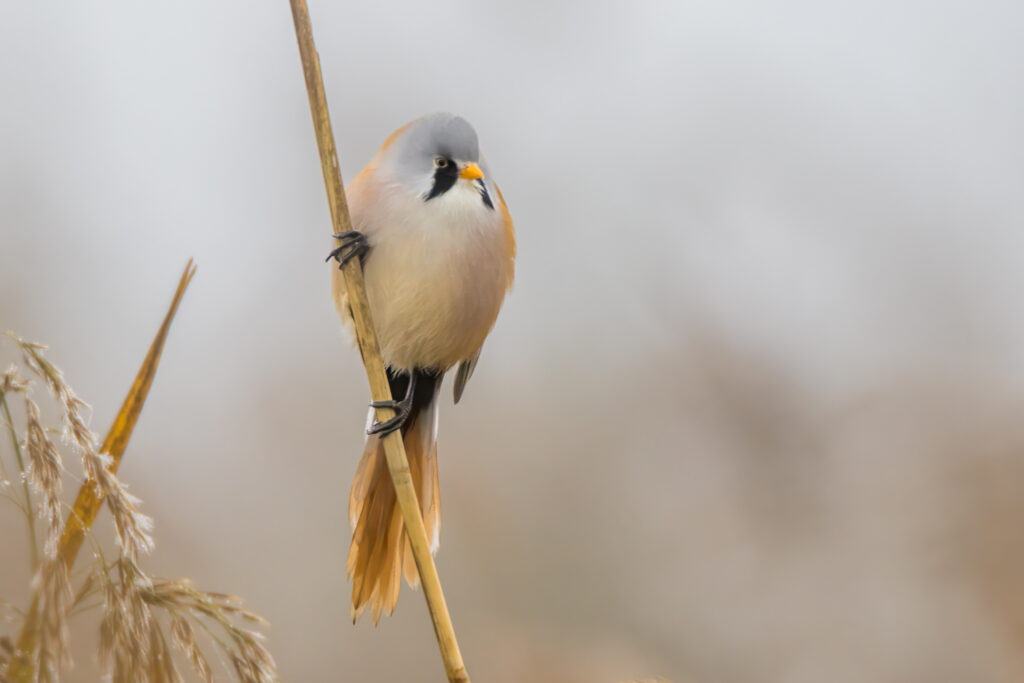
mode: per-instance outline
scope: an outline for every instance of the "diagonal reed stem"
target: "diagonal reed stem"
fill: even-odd
[[[449,682],[470,683],[464,665],[429,545],[400,431],[396,430],[382,438],[386,458],[411,545]],[[351,230],[352,226],[345,197],[320,69],[318,54],[314,44],[311,23],[305,0],[290,0],[293,17],[333,225],[335,234]],[[392,398],[370,313],[359,259],[353,258],[342,269],[359,348],[367,373],[373,401],[384,401]],[[383,422],[395,415],[390,409],[377,408],[377,418]]]
[[[189,259],[169,308],[119,412],[99,451],[108,454],[113,459],[110,469],[116,473],[153,381],[171,324],[184,294],[197,268]],[[97,516],[102,503],[91,483],[86,481],[80,489],[67,523],[59,547],[60,554],[70,569],[88,530]]]
[[[170,327],[181,300],[196,270],[191,258],[182,275],[171,304],[134,381],[99,451],[112,456],[111,471],[116,472],[150,389]],[[66,523],[57,552],[70,571],[87,533],[99,512],[103,502],[92,481],[88,480],[82,484]],[[17,641],[15,653],[8,666],[5,678],[13,683],[27,683],[35,678],[33,654],[36,648],[39,625],[40,601],[38,591],[34,596]]]

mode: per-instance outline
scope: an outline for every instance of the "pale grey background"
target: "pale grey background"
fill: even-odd
[[[694,3],[331,3],[310,3],[345,176],[351,179],[392,129],[429,110],[450,109],[472,120],[518,225],[518,279],[461,405],[443,407],[440,450],[444,513],[439,566],[469,668],[477,681],[609,681],[656,674],[697,682],[1014,681],[1024,677],[1024,124],[1024,10],[1019,2]],[[442,672],[422,598],[405,587],[397,614],[376,628],[348,623],[344,505],[360,445],[367,391],[361,367],[334,317],[328,294],[328,217],[288,6],[281,2],[7,3],[0,24],[0,327],[47,343],[79,393],[95,406],[93,427],[105,430],[132,378],[188,256],[200,264],[122,473],[158,524],[150,570],[241,594],[273,622],[269,641],[286,681],[441,681]],[[7,507],[1,516],[0,596],[24,596],[19,520]],[[89,619],[81,620],[76,681],[93,680]]]

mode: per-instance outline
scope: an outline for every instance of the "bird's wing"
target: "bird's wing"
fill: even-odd
[[[470,378],[480,357],[481,349],[478,349],[472,357],[460,363],[456,375],[454,386],[454,402],[457,404],[461,398],[466,384]]]

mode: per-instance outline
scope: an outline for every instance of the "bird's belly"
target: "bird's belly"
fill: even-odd
[[[482,344],[495,320],[504,297],[507,278],[500,236],[476,233],[455,241],[442,239],[426,240],[422,237],[385,239],[374,245],[366,264],[366,285],[372,313],[385,362],[395,368],[432,367],[444,371],[473,355]]]

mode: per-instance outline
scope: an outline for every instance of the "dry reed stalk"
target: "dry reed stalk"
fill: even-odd
[[[464,665],[429,545],[400,431],[396,430],[383,437],[386,458],[411,545],[449,682],[469,683],[469,678]],[[352,229],[339,166],[310,18],[305,0],[290,0],[295,28],[332,220],[334,233],[346,232]],[[386,401],[392,398],[370,313],[359,259],[353,258],[342,269],[358,345],[367,374],[373,401]],[[390,409],[377,408],[377,418],[383,422],[395,415]]]
[[[150,385],[170,323],[194,269],[189,262],[170,309],[101,452],[79,411],[85,406],[64,379],[60,370],[46,359],[43,347],[9,335],[20,347],[25,364],[45,383],[62,409],[65,439],[80,453],[86,478],[72,517],[66,525],[60,515],[52,514],[52,499],[59,495],[61,456],[39,419],[39,409],[28,397],[31,382],[18,380],[16,365],[0,376],[0,400],[6,408],[6,396],[15,393],[26,394],[25,449],[29,456],[29,466],[24,466],[14,422],[8,419],[22,475],[42,497],[40,514],[47,527],[46,555],[33,580],[33,599],[17,647],[6,637],[0,639],[0,666],[7,666],[7,681],[58,681],[63,670],[69,667],[67,618],[94,605],[98,597],[104,609],[100,627],[99,663],[106,679],[118,683],[178,683],[183,680],[170,648],[177,648],[203,681],[213,681],[213,672],[196,635],[197,627],[222,650],[224,666],[230,666],[239,680],[257,683],[277,682],[276,664],[259,634],[233,623],[238,618],[265,625],[264,619],[241,607],[239,598],[230,595],[200,591],[187,580],[152,579],[137,565],[138,555],[152,546],[147,521],[113,471],[121,457]],[[120,555],[108,565],[100,547],[93,538],[95,558],[77,593],[71,590],[70,565],[102,501],[112,508]],[[24,508],[29,519],[36,513],[27,493]],[[166,637],[161,621],[170,622],[170,638]],[[72,522],[81,534],[73,535],[67,531]]]
[[[139,552],[151,550],[150,520],[136,509],[137,499],[126,491],[115,475],[152,383],[169,328],[185,290],[195,273],[195,265],[189,260],[168,311],[133,384],[102,446],[97,449],[95,436],[87,427],[81,413],[85,405],[64,380],[62,373],[45,358],[42,347],[15,337],[27,366],[42,379],[63,409],[65,439],[79,451],[87,477],[80,489],[72,510],[59,533],[60,539],[42,565],[36,578],[33,599],[6,670],[6,678],[15,683],[27,683],[43,672],[41,667],[61,666],[64,662],[46,660],[54,652],[63,653],[65,629],[63,623],[70,597],[69,573],[86,534],[106,499],[111,510],[122,551],[135,561]],[[32,443],[31,406],[30,412],[29,447]],[[57,527],[51,525],[47,545]]]
[[[22,449],[14,425],[7,400],[7,396],[15,393],[26,394],[28,386],[28,381],[19,379],[17,366],[12,363],[8,369],[0,378],[0,403],[7,429],[11,438],[16,459],[20,472],[26,471]],[[30,541],[30,565],[33,572],[38,569],[39,557],[35,523],[29,479],[22,477],[22,483],[24,501],[20,502],[11,498],[23,511],[26,517]],[[10,481],[0,459],[0,475],[5,483]]]
[[[84,483],[78,494],[61,541],[61,555],[70,568],[73,563],[87,531],[95,519],[103,502],[104,493],[109,495],[105,484],[110,484],[102,472],[116,473],[153,381],[170,327],[184,294],[197,269],[191,258],[185,267],[172,301],[134,381],[99,452],[110,456],[109,466],[105,468],[92,468],[97,475],[93,482]],[[126,517],[111,506],[111,510],[118,526],[119,538],[126,539],[137,547],[145,546],[143,539],[131,529]],[[121,506],[130,501],[120,497],[115,497]],[[125,535],[121,535],[121,524],[126,524]]]
[[[273,683],[278,680],[274,659],[263,644],[261,634],[235,625],[231,619],[236,616],[263,625],[268,622],[239,606],[240,598],[198,590],[186,579],[171,580],[155,579],[148,576],[126,556],[122,555],[112,566],[116,581],[103,571],[100,577],[105,606],[104,616],[100,626],[100,663],[104,675],[114,681],[147,681],[151,683],[168,683],[182,680],[180,672],[176,668],[156,610],[166,614],[170,624],[171,642],[205,683],[214,680],[213,670],[200,646],[196,631],[197,626],[219,646],[240,681],[259,683]],[[217,627],[226,640],[217,635],[211,625]]]
[[[63,528],[62,503],[61,499],[63,463],[57,447],[49,438],[40,421],[39,409],[36,403],[27,396],[25,398],[27,431],[26,446],[29,458],[26,481],[43,494],[43,508],[45,512],[45,520],[48,532],[44,546],[44,553],[49,557],[54,556]]]

